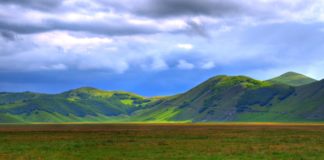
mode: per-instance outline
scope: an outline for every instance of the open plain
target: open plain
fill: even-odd
[[[199,159],[203,160],[212,159],[283,159],[324,159],[324,125],[315,123],[245,123],[214,123],[198,124],[186,123],[182,124],[178,123],[164,124],[147,124],[135,123],[133,124],[52,124],[0,125],[0,159],[49,159],[111,159],[115,160],[130,159],[136,160],[143,159]]]

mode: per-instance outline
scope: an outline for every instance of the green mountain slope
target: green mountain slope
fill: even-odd
[[[299,86],[308,84],[318,81],[316,80],[301,74],[293,72],[288,72],[272,79],[268,80],[268,82],[279,83],[280,83],[293,86]]]
[[[28,92],[16,93],[12,93],[0,92],[0,123],[6,123],[52,122],[175,122],[197,122],[220,121],[239,121],[268,122],[290,122],[313,121],[324,121],[324,80],[300,86],[295,86],[277,82],[269,81],[260,81],[244,76],[228,76],[222,75],[213,77],[184,93],[167,97],[162,97],[146,98],[132,93],[115,91],[105,91],[92,88],[81,88],[69,91],[59,94],[41,94]]]
[[[19,121],[28,122],[32,121],[41,122],[55,122],[78,121],[94,121],[109,120],[115,116],[128,115],[133,112],[144,107],[153,100],[134,94],[125,92],[112,92],[104,91],[92,88],[81,88],[69,91],[60,94],[52,95],[26,93],[0,93],[0,100],[1,102],[0,107],[0,121]],[[9,119],[11,120],[4,120]]]
[[[159,121],[161,119],[156,119],[155,115],[163,110],[169,111],[172,110],[174,114],[169,114],[169,117],[165,117],[164,121],[192,121],[196,122],[205,121],[240,121],[245,119],[239,116],[248,113],[260,113],[264,112],[274,104],[285,99],[294,93],[295,89],[291,86],[279,84],[273,84],[256,80],[243,76],[236,76],[232,77],[228,76],[218,76],[212,78],[183,94],[163,99],[152,104],[153,107],[149,110],[138,115],[141,118],[145,117],[147,119],[141,119],[144,121],[154,121],[155,119]],[[274,119],[268,119],[272,121]]]
[[[240,121],[288,121],[292,122],[305,121],[324,121],[324,98],[323,100],[324,94],[324,81],[320,81],[311,84],[298,87],[295,88],[293,93],[289,96],[282,100],[278,101],[274,103],[263,112],[259,113],[248,112],[238,115]]]

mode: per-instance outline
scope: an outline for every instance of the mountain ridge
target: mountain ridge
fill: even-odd
[[[0,123],[17,123],[50,122],[54,123],[63,122],[198,122],[229,121],[275,122],[318,121],[324,121],[324,80],[314,82],[307,84],[297,86],[271,81],[261,81],[245,76],[233,76],[219,75],[210,78],[202,83],[183,93],[171,96],[157,97],[145,97],[133,93],[120,91],[107,91],[98,89],[91,87],[83,87],[56,94],[46,94],[27,92],[14,93],[0,92]]]

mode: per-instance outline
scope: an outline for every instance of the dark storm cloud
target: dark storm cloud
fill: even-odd
[[[15,33],[8,31],[0,31],[0,36],[4,39],[9,41],[13,41],[16,40],[16,36]]]
[[[37,24],[19,23],[15,23],[9,22],[5,20],[0,20],[0,29],[3,30],[9,31],[21,34],[27,34],[38,33],[50,30],[51,29],[50,27],[43,24]]]
[[[131,35],[142,34],[152,34],[160,32],[160,31],[151,26],[135,25],[124,22],[112,21],[108,23],[98,22],[68,22],[56,20],[47,20],[42,23],[35,24],[31,23],[15,23],[3,21],[0,20],[0,29],[16,33],[23,34],[27,34],[40,33],[48,31],[58,30],[75,31],[80,31],[92,33],[113,36]]]
[[[98,11],[111,12],[115,12],[119,14],[128,14],[135,17],[145,17],[164,18],[182,16],[188,16],[205,15],[219,17],[230,15],[238,15],[250,12],[249,11],[248,7],[236,1],[228,0],[227,1],[217,0],[140,0],[135,3],[127,0],[118,2],[100,0],[76,2],[72,4],[62,4],[62,1],[58,0],[41,1],[35,0],[0,0],[0,5],[15,5],[26,8],[27,10],[32,9],[41,10],[42,13],[49,12],[53,15],[57,14],[58,15],[66,10],[78,13],[77,12],[81,10],[86,10],[94,13]],[[140,35],[159,33],[164,32],[151,25],[146,25],[132,24],[125,21],[125,19],[112,20],[108,20],[105,22],[95,20],[90,22],[81,20],[77,22],[54,19],[44,19],[40,22],[36,23],[32,23],[25,19],[13,21],[7,17],[0,18],[0,30],[6,30],[20,34],[32,34],[55,30],[79,31],[112,36],[135,35]],[[186,22],[189,27],[185,30],[182,29],[170,31],[172,32],[187,33],[204,37],[209,37],[207,27],[203,24],[197,23],[190,20]],[[90,3],[97,4],[97,7],[91,7]]]
[[[53,20],[51,20],[46,23],[54,30],[55,29],[56,29],[72,31],[83,31],[91,33],[106,35],[113,36],[134,35],[139,34],[152,34],[157,33],[160,31],[150,26],[136,25],[135,25],[120,21],[119,22],[115,21],[111,21],[108,23],[98,22],[94,23],[90,22],[78,22],[80,23],[65,22]]]
[[[46,11],[50,11],[55,9],[56,8],[60,6],[63,1],[61,0],[0,0],[0,5],[15,5],[20,6],[25,8],[29,8]]]
[[[171,17],[176,16],[185,16],[204,15],[221,17],[231,15],[241,14],[246,11],[243,5],[238,3],[238,1],[226,0],[227,1],[221,0],[156,0],[152,0],[140,6],[134,7],[133,12],[137,14],[144,16],[159,18]]]

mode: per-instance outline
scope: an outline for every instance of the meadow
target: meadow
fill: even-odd
[[[185,159],[213,160],[222,159],[240,160],[263,159],[269,160],[286,159],[301,160],[324,159],[324,124],[289,124],[257,123],[217,123],[195,124],[184,123],[184,124],[174,123],[176,124],[39,124],[17,125],[0,125],[0,159],[17,159],[25,160],[44,159],[48,160],[67,159],[76,160],[80,159],[109,160],[118,160],[166,159],[170,160]]]

